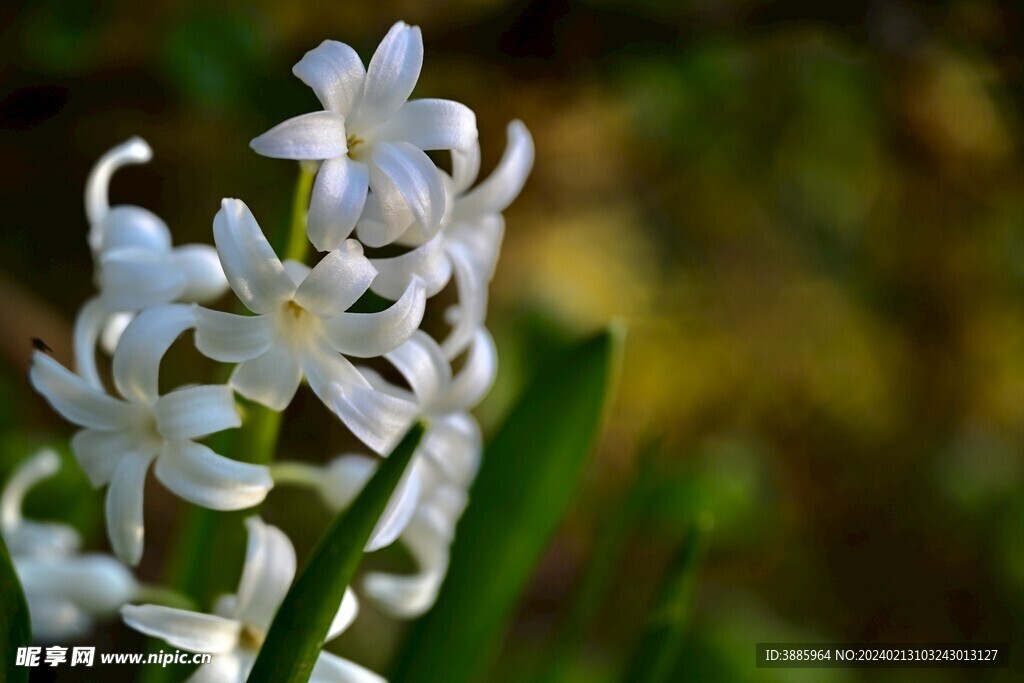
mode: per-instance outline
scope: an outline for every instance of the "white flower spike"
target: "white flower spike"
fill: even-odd
[[[415,405],[374,390],[366,378],[343,356],[377,357],[399,346],[418,328],[425,308],[424,286],[415,278],[391,307],[379,313],[349,313],[345,311],[368,289],[376,273],[357,242],[351,240],[322,259],[314,269],[292,261],[281,263],[246,205],[238,199],[225,199],[214,221],[214,237],[229,283],[244,305],[257,315],[244,316],[198,308],[197,348],[211,359],[238,363],[230,383],[241,394],[279,412],[289,405],[304,375],[315,393],[333,410],[359,439],[378,452],[387,452],[413,420]]]
[[[325,110],[291,118],[251,141],[254,151],[268,157],[302,160],[323,160],[314,186],[306,229],[311,242],[320,251],[330,251],[341,245],[356,225],[371,190],[383,220],[369,229],[360,229],[359,239],[369,246],[382,246],[395,240],[411,221],[429,236],[437,229],[445,210],[445,196],[440,172],[424,152],[428,150],[451,150],[457,154],[473,147],[477,137],[475,114],[462,104],[438,98],[407,101],[419,77],[423,56],[421,29],[398,22],[387,33],[366,69],[352,47],[336,41],[326,41],[306,54],[294,67],[294,74],[313,89]]]
[[[77,554],[80,540],[76,531],[65,524],[36,522],[22,518],[22,502],[27,491],[41,481],[56,473],[60,464],[59,456],[51,450],[43,450],[20,464],[0,495],[0,529],[25,593],[30,613],[34,640],[44,642],[59,642],[83,636],[91,630],[95,618],[112,616],[138,592],[138,585],[128,568],[111,556],[97,553]]]
[[[273,484],[268,468],[223,457],[193,440],[241,424],[229,386],[206,385],[181,388],[160,396],[157,387],[160,360],[176,338],[195,324],[195,305],[169,304],[146,309],[126,328],[113,359],[114,382],[123,399],[114,398],[75,375],[41,351],[34,354],[30,377],[33,385],[65,419],[84,428],[72,439],[72,447],[94,487],[109,484],[106,499],[107,530],[115,553],[128,564],[137,565],[143,550],[143,491],[147,470],[155,460],[155,475],[167,488],[194,504],[221,510],[245,509],[261,502]]]
[[[194,683],[240,683],[244,682],[267,635],[275,613],[290,587],[296,571],[295,549],[284,533],[255,517],[246,521],[249,536],[245,563],[237,594],[223,597],[218,601],[213,615],[154,605],[124,606],[121,611],[126,624],[142,633],[162,639],[171,645],[188,651],[213,653],[212,661],[198,669],[190,680]],[[309,680],[315,683],[383,683],[384,679],[367,669],[327,652],[321,652]],[[356,618],[359,604],[351,590],[347,590],[327,636],[327,641],[341,634]]]

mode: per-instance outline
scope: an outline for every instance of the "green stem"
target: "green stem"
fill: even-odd
[[[304,262],[309,245],[306,233],[306,223],[312,187],[317,168],[316,164],[307,162],[300,162],[299,167],[300,169],[294,192],[288,240],[283,258]]]
[[[172,588],[156,585],[143,584],[135,591],[134,602],[159,605],[192,611],[196,609],[195,603],[191,598]]]
[[[271,464],[271,472],[275,486],[288,485],[293,485],[311,487],[317,487],[323,476],[322,468],[305,463],[289,461]]]

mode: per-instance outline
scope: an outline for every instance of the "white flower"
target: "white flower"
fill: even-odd
[[[152,157],[152,151],[146,142],[137,136],[106,153],[92,169],[86,188],[86,211],[90,226],[88,241],[93,252],[98,295],[83,306],[76,320],[74,335],[77,372],[95,386],[101,386],[95,363],[95,346],[101,335],[104,347],[110,352],[135,311],[148,306],[175,301],[210,301],[222,295],[227,289],[227,282],[213,248],[207,245],[193,244],[172,248],[170,232],[165,222],[147,209],[130,205],[109,206],[108,187],[113,173],[124,164],[148,162]]]
[[[143,548],[143,489],[147,471],[155,459],[155,475],[168,488],[191,503],[219,510],[243,509],[260,503],[273,485],[267,467],[235,461],[219,455],[193,439],[241,425],[231,389],[223,385],[190,386],[158,395],[158,372],[161,358],[176,338],[195,323],[195,305],[169,304],[146,309],[126,328],[113,359],[113,380],[123,399],[114,398],[75,375],[44,353],[34,353],[30,377],[33,385],[65,419],[84,428],[75,435],[71,445],[93,486],[109,485],[106,497],[106,522],[113,550],[121,559],[133,565],[139,561]]]
[[[33,635],[37,641],[56,642],[85,635],[91,629],[94,618],[112,615],[136,593],[138,586],[130,571],[122,563],[107,555],[95,553],[77,554],[81,539],[73,528],[59,523],[43,523],[22,518],[22,502],[27,491],[40,481],[53,475],[60,467],[59,457],[51,450],[43,450],[21,463],[8,482],[0,499],[0,527],[25,593],[30,613]]]
[[[333,408],[356,436],[378,452],[386,452],[410,424],[415,406],[372,389],[366,378],[341,354],[357,357],[375,357],[390,351],[409,338],[422,319],[425,305],[424,285],[417,279],[411,281],[396,303],[380,313],[352,313],[344,312],[367,290],[376,273],[357,242],[351,240],[322,259],[313,270],[292,260],[282,265],[247,206],[240,200],[225,199],[214,221],[215,243],[230,284],[244,305],[256,315],[242,316],[199,308],[196,344],[201,352],[217,361],[238,363],[230,382],[240,394],[278,411],[289,405],[304,375],[323,402]]]
[[[323,160],[313,190],[306,229],[311,242],[320,252],[337,248],[356,226],[370,188],[380,208],[383,222],[359,233],[360,239],[369,246],[382,246],[396,239],[410,222],[415,222],[425,234],[433,234],[444,212],[445,199],[440,172],[423,150],[462,150],[471,147],[477,136],[475,114],[462,104],[442,99],[407,100],[417,82],[422,64],[423,47],[420,29],[398,21],[388,32],[365,70],[359,57],[349,45],[329,40],[307,53],[293,68],[294,74],[313,89],[325,110],[291,118],[251,141],[252,149],[268,157],[302,160]]]
[[[397,257],[370,260],[380,273],[372,286],[373,291],[385,297],[392,297],[395,291],[401,291],[412,277],[420,277],[427,284],[427,296],[433,296],[445,286],[454,272],[459,301],[458,308],[450,318],[453,328],[442,346],[448,358],[455,358],[472,341],[475,330],[485,322],[487,307],[487,288],[495,268],[504,232],[504,220],[501,214],[519,194],[531,170],[534,157],[533,140],[521,121],[512,121],[507,127],[508,143],[501,161],[489,177],[470,190],[479,170],[479,146],[474,144],[466,154],[454,155],[454,178],[444,177],[448,198],[439,233],[429,239],[411,222],[399,242],[416,248]],[[380,210],[371,200],[366,207],[360,226],[382,220]]]
[[[199,668],[190,680],[194,683],[242,683],[246,678],[267,635],[275,613],[290,587],[296,571],[296,559],[293,545],[280,530],[254,517],[246,521],[249,535],[246,558],[237,594],[221,597],[212,615],[153,605],[124,606],[121,611],[126,624],[141,632],[164,640],[173,646],[189,651],[213,653],[212,661]],[[315,683],[382,683],[384,679],[363,667],[326,652],[321,652],[309,680]],[[343,632],[357,617],[358,604],[352,590],[347,590],[327,636],[328,641]]]

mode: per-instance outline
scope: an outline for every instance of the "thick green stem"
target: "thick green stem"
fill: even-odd
[[[294,192],[288,240],[283,258],[304,262],[309,245],[306,235],[306,224],[312,187],[317,168],[314,163],[300,162],[300,169]]]

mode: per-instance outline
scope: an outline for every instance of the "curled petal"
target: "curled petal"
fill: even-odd
[[[354,592],[349,586],[345,591],[340,607],[332,622],[325,640],[330,641],[345,631],[354,621],[358,615],[359,609],[358,601]]]
[[[236,461],[217,454],[206,446],[189,441],[178,441],[166,444],[156,462],[154,470],[157,477],[166,487],[182,498],[197,505],[216,510],[237,510],[251,507],[263,501],[273,484],[268,467]]]
[[[309,678],[309,683],[386,683],[386,679],[366,668],[323,650],[318,656]]]
[[[347,115],[356,101],[362,94],[366,71],[358,54],[349,45],[331,40],[325,40],[317,47],[307,52],[293,68],[294,75],[311,87],[325,109]]]
[[[212,246],[201,244],[190,244],[175,248],[172,253],[172,259],[184,275],[185,288],[181,296],[182,300],[203,303],[212,301],[223,295],[228,290],[228,283],[217,253]]]
[[[475,113],[464,105],[450,100],[440,99],[419,99],[404,103],[399,110],[376,129],[375,134],[380,140],[408,142],[423,150],[470,150],[477,141],[478,135]]]
[[[152,454],[152,447],[146,445],[130,431],[101,431],[86,429],[76,433],[72,439],[72,448],[80,465],[93,486],[97,487],[110,482],[123,458],[144,458]]]
[[[51,449],[43,449],[19,464],[7,482],[0,497],[0,531],[11,553],[16,555],[39,552],[48,553],[70,552],[78,547],[80,540],[74,529],[58,524],[42,524],[24,520],[22,516],[23,500],[28,491],[42,481],[53,476],[60,468],[60,457]]]
[[[273,330],[269,320],[264,316],[245,316],[199,308],[195,311],[196,319],[196,330],[195,341],[197,349],[204,355],[214,360],[225,362],[241,362],[262,355],[269,350],[273,342]]]
[[[471,483],[478,469],[482,451],[482,437],[479,426],[473,417],[467,413],[454,413],[434,420],[421,445],[421,449],[426,457],[435,464],[446,480],[456,485],[465,487]]]
[[[89,243],[94,251],[99,250],[102,239],[102,232],[96,227],[109,210],[108,191],[110,181],[114,173],[124,165],[146,163],[152,159],[152,150],[142,138],[135,136],[113,148],[103,155],[90,172],[86,185],[85,204],[87,218],[92,227],[89,236]]]
[[[201,385],[182,388],[168,393],[158,399],[154,406],[157,429],[163,437],[169,440],[180,440],[193,439],[241,425],[241,419],[237,411],[233,393],[230,387],[223,385]]]
[[[414,277],[402,297],[389,308],[377,313],[343,313],[322,322],[328,340],[337,351],[347,355],[366,358],[380,356],[395,348],[409,338],[422,321],[426,300],[425,289],[421,280]]]
[[[145,208],[129,205],[120,205],[112,208],[106,213],[99,226],[102,232],[101,253],[108,253],[115,250],[127,248],[137,248],[157,253],[167,253],[171,248],[171,233],[163,219]]]
[[[395,300],[402,295],[414,276],[423,279],[428,298],[440,292],[449,281],[452,273],[451,266],[444,249],[445,235],[439,231],[432,239],[410,251],[395,257],[369,260],[379,273],[370,288],[382,297]]]
[[[391,27],[372,57],[367,70],[362,96],[351,116],[353,129],[361,131],[380,121],[384,120],[397,111],[410,95],[419,77],[423,59],[423,42],[419,27],[408,25],[400,21]]]
[[[231,287],[245,306],[255,313],[266,313],[290,297],[295,288],[250,210],[240,199],[223,199],[221,209],[214,218],[214,238],[223,268]]]
[[[292,544],[281,530],[265,523],[256,516],[246,520],[248,535],[246,558],[237,596],[236,617],[242,621],[267,629],[290,586],[296,571],[296,556]]]
[[[32,354],[32,365],[30,371],[30,380],[34,388],[67,420],[82,427],[105,430],[115,430],[129,425],[135,415],[130,406],[124,402],[106,395],[78,376],[72,373],[47,354],[37,351]]]
[[[436,342],[424,332],[416,330],[408,341],[386,354],[385,358],[398,370],[410,385],[421,406],[432,406],[442,394],[446,392],[451,381],[451,369],[447,359]]]
[[[146,309],[134,318],[123,333],[113,358],[113,375],[118,391],[127,399],[150,403],[157,398],[159,367],[162,358],[175,340],[186,330],[194,326],[196,320],[193,306],[185,304],[168,304]]]
[[[369,287],[377,272],[363,253],[361,245],[353,240],[349,240],[342,247],[331,252],[318,263],[300,284],[294,296],[296,303],[320,317],[331,317],[345,311],[355,303]]]
[[[307,222],[307,235],[317,251],[328,251],[337,248],[350,234],[360,217],[366,201],[369,184],[369,170],[366,164],[350,159],[346,155],[324,161],[317,174],[312,192]]]
[[[102,329],[106,325],[110,315],[101,298],[95,297],[84,304],[76,317],[73,332],[75,360],[75,366],[79,375],[94,387],[101,390],[102,386],[96,364],[96,345]]]
[[[445,192],[440,172],[424,151],[409,143],[400,142],[382,142],[375,144],[371,158],[369,182],[379,204],[391,241],[398,237],[408,226],[410,216],[428,238],[437,230],[445,210]]]
[[[143,512],[143,497],[146,474],[154,456],[137,458],[123,458],[117,467],[107,492],[105,504],[108,535],[115,554],[123,561],[131,566],[137,565],[142,556],[144,531]]]
[[[245,361],[237,366],[231,377],[231,385],[239,394],[277,411],[283,410],[289,405],[297,390],[302,378],[302,373],[298,360],[293,352],[282,344],[276,344],[260,356]]]
[[[445,406],[448,410],[457,411],[469,410],[474,407],[486,396],[493,384],[496,377],[498,364],[497,352],[492,336],[485,328],[481,327],[475,331],[466,362],[455,377],[444,399]]]
[[[453,220],[462,220],[477,216],[504,211],[519,194],[532,168],[534,157],[534,145],[530,133],[521,121],[516,120],[509,123],[507,130],[508,142],[503,157],[492,174],[475,188],[459,199],[453,212]]]
[[[39,593],[66,599],[91,614],[105,615],[114,613],[131,598],[137,589],[137,583],[128,568],[111,556],[98,554],[87,554],[61,558],[27,559],[18,563],[19,574],[26,592]]]
[[[113,354],[116,348],[122,334],[136,315],[132,312],[112,313],[107,320],[100,335],[100,346],[109,354]]]
[[[393,449],[419,412],[415,403],[403,400],[376,390],[356,385],[339,383],[332,385],[331,396],[331,406],[351,432],[376,453],[388,453]]]
[[[421,570],[415,575],[398,575],[375,572],[368,573],[363,582],[365,593],[389,613],[400,618],[412,618],[422,615],[432,606],[446,574],[448,565],[448,540],[426,525],[415,519],[402,537]]]
[[[251,148],[260,155],[274,158],[298,160],[325,160],[343,156],[348,152],[345,116],[333,111],[318,111],[294,117],[281,123],[250,141]]]
[[[236,647],[241,629],[239,622],[212,615],[198,613],[169,607],[153,605],[127,605],[121,608],[122,617],[126,624],[135,630],[160,639],[176,647],[193,652],[228,653]]]
[[[454,267],[454,273],[459,299],[459,306],[452,322],[452,329],[442,344],[442,348],[448,358],[452,359],[459,355],[473,339],[476,330],[485,323],[488,295],[488,277],[481,266],[473,260],[466,250],[459,248],[452,248],[448,251]]]
[[[168,253],[133,247],[105,252],[101,258],[100,279],[101,295],[109,311],[131,311],[152,305],[170,302],[181,296],[185,289],[185,277]]]
[[[454,195],[461,195],[471,186],[478,176],[481,156],[479,141],[478,139],[465,148],[452,150],[452,189]]]

